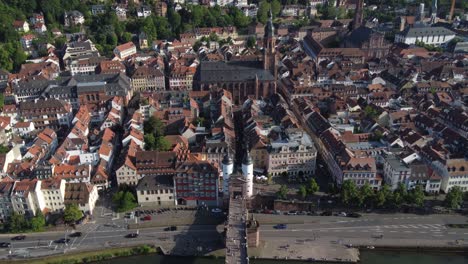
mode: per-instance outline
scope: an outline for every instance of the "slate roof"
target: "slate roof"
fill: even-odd
[[[202,61],[200,64],[200,82],[240,82],[249,80],[253,80],[257,77],[260,81],[274,81],[274,76],[268,71],[263,69],[263,63],[260,61],[233,61],[229,62],[217,61]]]
[[[358,28],[352,31],[352,32],[349,36],[349,40],[355,44],[360,47],[363,43],[369,40],[371,35],[373,32],[373,30],[372,29],[367,27],[362,26]]]
[[[155,190],[162,189],[173,188],[173,180],[172,176],[166,175],[160,175],[156,176],[152,175],[148,175],[148,176],[143,177],[139,182],[136,188],[137,191],[148,190]]]
[[[442,35],[440,36],[449,35],[455,35],[455,33],[443,27],[423,27],[419,28],[408,28],[402,33],[408,37],[419,37],[431,35]]]

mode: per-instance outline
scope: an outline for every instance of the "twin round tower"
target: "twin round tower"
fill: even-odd
[[[247,151],[243,158],[242,165],[242,174],[243,178],[246,182],[245,186],[246,190],[245,189],[246,198],[252,197],[253,193],[253,161],[251,157],[249,152]],[[229,196],[229,184],[231,176],[234,171],[234,162],[229,152],[224,157],[222,161],[223,185],[223,192],[226,197]]]

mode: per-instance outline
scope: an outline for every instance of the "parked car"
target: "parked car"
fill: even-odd
[[[0,248],[7,248],[11,246],[12,245],[8,242],[0,242]]]
[[[20,240],[25,240],[26,236],[24,235],[20,235],[16,236],[10,239],[13,240],[17,241]]]
[[[60,238],[62,239],[55,240],[54,243],[62,244],[69,243],[70,241],[70,239],[66,238]]]
[[[140,219],[143,221],[148,221],[152,220],[152,216],[151,215],[147,215],[142,218]]]
[[[348,215],[344,212],[340,212],[339,214],[338,212],[338,216],[342,216],[345,217]]]
[[[82,233],[80,232],[75,232],[71,234],[70,233],[69,237],[81,237]]]
[[[286,229],[287,227],[287,225],[285,224],[278,224],[273,227],[276,229]]]
[[[332,216],[332,212],[330,211],[325,211],[320,214],[322,216]]]
[[[362,215],[358,213],[354,212],[351,212],[346,215],[349,217],[356,218],[360,218]]]
[[[290,211],[286,214],[291,215],[297,215],[297,211]]]
[[[129,234],[128,234],[124,237],[127,238],[137,238],[139,235],[136,233],[131,233]]]

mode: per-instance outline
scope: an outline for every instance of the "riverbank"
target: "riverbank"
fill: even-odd
[[[140,256],[149,254],[154,253],[159,253],[158,249],[154,247],[146,245],[142,245],[138,246],[107,249],[85,251],[54,255],[49,256],[40,258],[30,258],[10,260],[2,260],[1,263],[12,264],[76,264],[83,263],[96,262],[118,258],[125,257],[136,256]]]

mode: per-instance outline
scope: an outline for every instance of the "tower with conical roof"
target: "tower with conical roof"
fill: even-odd
[[[229,185],[230,177],[233,172],[234,167],[234,163],[232,158],[229,152],[224,156],[224,157],[222,161],[222,165],[223,183],[223,192],[226,197],[230,196],[229,195]]]
[[[269,17],[265,27],[265,31],[263,40],[264,52],[264,69],[269,71],[275,78],[276,80],[276,54],[275,50],[276,38],[274,32],[274,27],[272,19],[272,13],[270,8]]]
[[[242,162],[242,173],[244,178],[246,182],[245,188],[246,188],[245,192],[246,196],[246,198],[248,198],[252,197],[253,193],[253,161],[248,150],[247,150]]]

